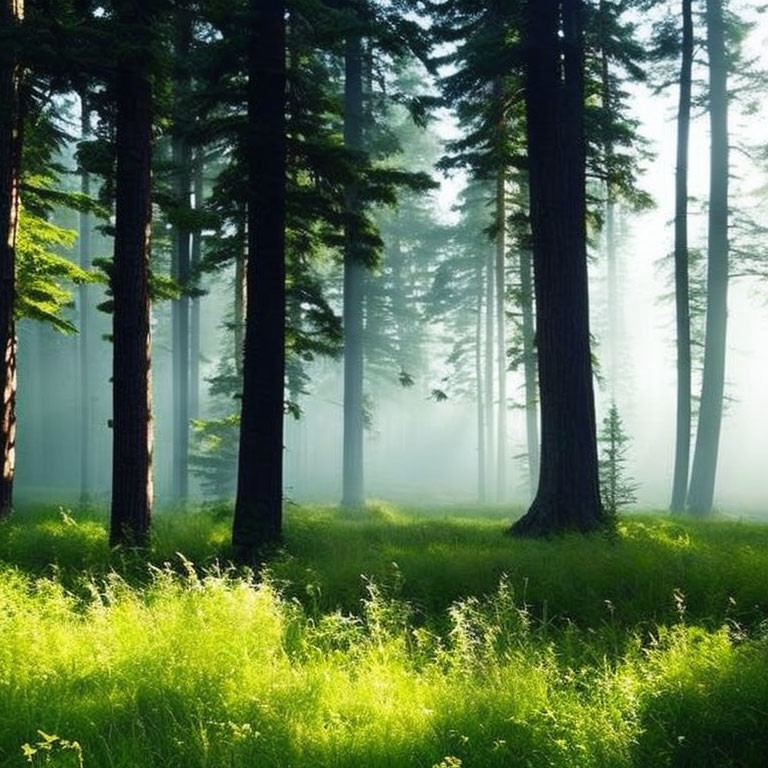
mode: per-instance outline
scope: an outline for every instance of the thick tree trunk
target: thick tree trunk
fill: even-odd
[[[343,439],[343,483],[342,506],[350,510],[364,505],[364,482],[363,449],[364,427],[363,378],[363,315],[365,268],[360,252],[357,221],[360,214],[359,189],[353,182],[346,190],[347,221],[345,231],[343,320],[344,324],[344,416]],[[347,39],[345,55],[345,108],[344,131],[345,145],[352,151],[361,151],[363,147],[363,102],[362,45],[359,35],[352,35]]]
[[[704,365],[698,425],[687,506],[693,515],[704,516],[711,514],[712,510],[722,417],[725,375],[729,254],[728,219],[729,171],[727,66],[722,0],[707,0],[707,46],[709,58],[710,117],[711,139],[706,332]]]
[[[238,559],[248,562],[253,561],[262,545],[278,541],[282,530],[283,454],[285,356],[285,206],[286,180],[286,118],[285,3],[281,0],[251,0],[252,25],[249,70],[248,118],[250,127],[248,153],[249,181],[248,229],[249,255],[247,270],[248,300],[247,304],[237,496],[233,529],[233,548]]]
[[[525,393],[526,432],[530,499],[535,498],[539,474],[539,428],[536,353],[534,315],[532,255],[528,248],[522,248],[520,255],[520,268],[523,354]]]
[[[117,154],[116,221],[112,286],[114,296],[113,341],[113,456],[110,543],[142,546],[148,543],[153,495],[152,466],[153,438],[150,351],[150,303],[148,285],[151,215],[151,169],[152,91],[141,61],[129,60],[119,64],[116,85],[117,111]]]
[[[90,321],[88,307],[89,292],[87,284],[83,283],[78,289],[79,309],[79,343],[78,348],[79,364],[80,440],[80,504],[87,504],[90,498],[91,488],[90,470],[91,456],[90,440],[91,428],[89,359],[90,361]],[[81,268],[88,271],[91,267],[91,216],[86,210],[79,213],[79,256]],[[81,96],[81,135],[84,140],[90,135],[90,123],[91,115],[84,90]],[[81,174],[81,192],[85,197],[90,196],[90,174],[84,170]]]
[[[195,296],[191,299],[190,316],[189,388],[189,419],[197,419],[200,415],[200,357],[201,353],[200,296]],[[196,287],[199,280],[198,272],[202,257],[202,232],[197,228],[192,235],[191,258],[191,271]],[[194,169],[194,204],[196,210],[203,207],[203,160],[199,157]]]
[[[693,32],[692,0],[682,0],[682,50],[677,128],[677,158],[675,180],[675,243],[674,250],[676,318],[677,382],[676,442],[673,485],[670,507],[673,513],[679,514],[684,511],[690,463],[691,421],[691,344],[688,235],[688,166],[692,84]]]
[[[539,535],[566,530],[590,531],[601,526],[604,520],[599,497],[594,399],[590,344],[586,244],[584,101],[584,48],[581,0],[529,0],[527,4],[526,33],[527,61],[525,91],[527,115],[539,371],[542,424],[540,479],[537,494],[529,511],[511,529],[520,535]]]
[[[496,500],[501,503],[505,501],[507,494],[507,454],[506,450],[507,436],[506,426],[507,420],[507,393],[506,382],[507,378],[506,329],[506,196],[506,173],[504,168],[498,171],[496,194],[496,224],[497,228],[495,261],[496,293],[497,353],[498,402],[497,419],[497,443]]]
[[[189,429],[190,413],[189,392],[190,352],[190,301],[188,295],[183,295],[172,305],[172,371],[174,408],[172,478],[173,498],[183,504],[187,500],[188,493]],[[178,63],[175,75],[175,111],[172,142],[175,196],[178,204],[185,209],[189,206],[192,181],[192,153],[188,138],[189,124],[187,99],[190,87],[190,77],[186,67],[191,41],[191,18],[181,10],[178,14],[176,54]],[[189,227],[177,224],[174,229],[174,245],[172,275],[176,282],[184,289],[188,288],[190,272],[191,248]]]
[[[483,397],[483,318],[482,311],[483,305],[484,271],[482,261],[478,258],[476,273],[477,288],[476,305],[475,352],[475,365],[477,424],[477,459],[478,503],[482,504],[486,503],[486,458],[485,417]]]
[[[0,348],[3,352],[3,360],[0,366],[0,390],[2,394],[2,412],[0,416],[0,449],[2,453],[3,470],[0,479],[0,518],[7,516],[12,511],[15,467],[16,399],[16,334],[14,318],[15,294],[15,264],[20,196],[21,153],[22,141],[22,121],[20,99],[20,66],[8,56],[0,67],[0,176]],[[7,39],[13,39],[14,27],[23,20],[24,0],[2,0],[0,7],[0,26],[6,33]]]

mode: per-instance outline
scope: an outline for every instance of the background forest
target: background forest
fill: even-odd
[[[765,373],[766,188],[765,8],[736,0],[0,0],[0,501],[0,766],[425,766],[764,766],[768,760],[768,591]]]

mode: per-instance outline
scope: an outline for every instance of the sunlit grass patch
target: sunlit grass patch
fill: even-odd
[[[651,516],[626,517],[614,538],[569,536],[545,541],[520,541],[503,535],[509,520],[500,516],[451,518],[446,510],[405,510],[378,503],[363,514],[347,515],[327,507],[289,509],[284,544],[260,574],[243,573],[227,566],[229,517],[226,509],[157,514],[151,551],[146,556],[107,549],[104,514],[47,509],[23,511],[0,526],[0,766],[116,766],[241,767],[478,766],[611,766],[765,766],[768,755],[768,644],[765,629],[768,601],[768,528],[731,522],[704,523]]]

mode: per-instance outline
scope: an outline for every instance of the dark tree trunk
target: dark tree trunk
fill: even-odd
[[[243,387],[237,493],[233,533],[233,548],[240,561],[252,562],[261,546],[279,540],[282,528],[282,499],[285,359],[285,205],[286,179],[286,118],[285,3],[281,0],[251,0],[251,36],[248,102],[249,135],[248,156],[249,178],[247,286],[248,294],[243,369]]]
[[[684,511],[690,464],[691,420],[691,344],[688,235],[688,171],[693,51],[694,44],[693,31],[692,0],[682,0],[682,42],[679,101],[677,128],[677,158],[675,180],[675,242],[674,251],[676,316],[677,384],[676,445],[672,496],[670,506],[672,513],[679,514]]]
[[[200,296],[195,296],[191,299],[190,316],[189,390],[189,419],[197,419],[200,415],[200,357],[201,353]],[[192,235],[191,258],[191,272],[196,286],[199,280],[198,273],[202,257],[202,232],[197,228]],[[203,205],[203,161],[201,156],[195,164],[194,173],[194,192],[195,208],[200,209]]]
[[[485,417],[483,397],[483,318],[482,311],[483,305],[484,271],[482,259],[478,258],[476,272],[477,291],[476,300],[475,356],[476,401],[477,415],[477,457],[478,503],[482,504],[486,503],[486,458]]]
[[[88,504],[91,492],[90,466],[91,458],[90,438],[91,430],[89,359],[90,361],[90,322],[88,308],[89,293],[87,284],[83,283],[78,289],[79,307],[79,343],[78,347],[79,363],[80,433],[80,504]],[[86,210],[79,214],[79,255],[81,268],[88,271],[91,267],[91,216]],[[81,95],[81,135],[84,140],[90,135],[90,123],[91,115],[85,91]],[[86,197],[90,196],[90,174],[86,171],[81,171],[81,193]]]
[[[2,394],[2,413],[0,417],[0,448],[2,452],[3,471],[0,477],[0,518],[7,516],[12,510],[15,467],[16,399],[16,334],[14,318],[15,294],[15,264],[20,194],[22,123],[20,99],[20,84],[21,72],[17,61],[7,56],[0,67],[0,181],[0,348],[3,352],[3,361],[0,365],[0,390]],[[23,19],[23,0],[0,0],[0,26],[9,41],[13,39],[14,29]]]
[[[599,495],[594,399],[590,344],[586,246],[584,102],[584,48],[581,0],[531,0],[527,3],[526,34],[527,67],[525,88],[529,158],[542,433],[540,476],[537,494],[529,511],[511,529],[520,535],[539,535],[566,530],[594,530],[604,522]]]
[[[234,365],[237,376],[242,378],[243,368],[244,342],[245,334],[245,319],[247,307],[247,291],[246,276],[248,260],[248,238],[249,226],[244,222],[243,229],[243,237],[244,245],[242,253],[235,259],[234,296],[233,337],[234,347]]]
[[[507,498],[507,477],[506,472],[507,456],[506,451],[507,435],[506,431],[507,415],[507,390],[506,386],[507,372],[505,307],[506,289],[506,177],[505,168],[498,171],[496,187],[496,222],[497,230],[496,237],[495,262],[496,294],[495,298],[497,333],[497,371],[498,387],[497,440],[496,499],[500,504]],[[500,132],[504,131],[503,120]]]
[[[532,254],[528,248],[522,248],[520,255],[520,268],[523,356],[525,393],[526,432],[530,499],[535,496],[539,474],[539,429],[536,354],[534,316]]]
[[[173,433],[173,497],[184,504],[188,496],[189,433],[190,410],[189,393],[190,359],[190,298],[183,294],[172,306],[172,323],[174,428]],[[185,209],[189,206],[192,181],[192,153],[188,137],[189,131],[189,120],[187,116],[190,81],[187,65],[191,40],[191,20],[187,14],[180,10],[177,23],[177,71],[175,75],[175,109],[172,143],[175,194],[178,205]],[[177,224],[174,229],[174,246],[172,276],[179,285],[186,289],[189,284],[191,252],[190,232],[187,226]]]
[[[153,431],[151,398],[150,333],[150,302],[148,288],[151,212],[151,170],[152,92],[143,61],[133,59],[120,62],[116,79],[117,124],[116,144],[117,148],[116,218],[112,287],[114,298],[113,331],[113,455],[110,543],[142,546],[148,543],[153,495],[152,468]],[[126,14],[133,23],[136,16],[126,8]]]
[[[712,511],[723,406],[726,352],[727,306],[729,248],[728,223],[729,164],[727,66],[722,0],[708,0],[706,13],[707,23],[707,45],[709,60],[710,117],[711,135],[706,332],[704,365],[698,425],[687,506],[693,515],[708,516]]]
[[[351,510],[364,505],[364,484],[363,447],[364,429],[363,377],[363,315],[365,268],[360,250],[358,231],[358,220],[360,213],[359,190],[354,182],[346,190],[346,218],[344,260],[344,300],[343,304],[344,338],[344,416],[343,439],[343,483],[342,506]],[[363,103],[362,44],[359,35],[353,34],[347,39],[345,55],[345,105],[344,134],[345,144],[350,150],[360,152],[363,148]]]

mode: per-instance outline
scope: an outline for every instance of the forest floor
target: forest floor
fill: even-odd
[[[653,514],[622,517],[616,536],[568,536],[541,542],[505,537],[509,511],[460,508],[405,510],[381,503],[357,518],[329,508],[290,507],[284,545],[255,576],[227,567],[229,518],[224,509],[157,514],[149,556],[108,551],[104,514],[47,508],[22,509],[0,526],[0,767],[49,766],[96,768],[413,768],[691,766],[765,767],[768,763],[768,526],[754,523],[687,521]]]

